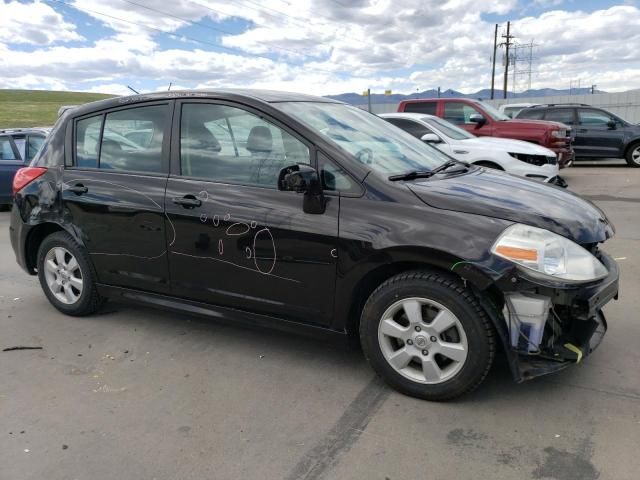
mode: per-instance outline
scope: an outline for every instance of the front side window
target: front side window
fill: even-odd
[[[98,151],[103,115],[98,115],[93,117],[87,118],[77,121],[76,125],[75,140],[75,166],[83,168],[97,168],[98,164]]]
[[[402,173],[412,170],[420,170],[433,169],[451,158],[377,116],[347,104],[315,102],[284,102],[273,104],[283,112],[294,117],[351,155],[359,162],[382,174],[391,174]]]
[[[428,133],[433,133],[426,127],[421,124],[414,121],[404,119],[396,118],[385,118],[388,122],[393,124],[415,137],[419,139],[423,136]]]
[[[444,113],[443,118],[446,120],[455,124],[474,124],[470,120],[470,116],[481,113],[468,104],[460,102],[445,102],[444,107]]]
[[[445,135],[455,140],[460,140],[476,138],[476,137],[465,130],[445,120],[443,120],[437,117],[426,117],[422,120],[430,124]]]
[[[7,137],[0,137],[0,160],[17,160],[16,156],[13,150],[11,143],[11,139]]]
[[[591,109],[578,109],[578,115],[579,125],[586,127],[598,128],[603,129],[609,128],[608,124],[612,121],[616,121],[611,116],[599,110]]]
[[[166,126],[168,110],[168,105],[153,105],[155,106],[138,107],[109,113],[106,115],[100,150],[99,169],[106,169],[149,172],[154,172],[158,173],[162,171],[162,147],[164,131]]]
[[[574,110],[571,108],[566,108],[564,109],[554,109],[547,111],[545,116],[545,120],[549,121],[553,121],[563,123],[569,125],[574,125]]]
[[[298,163],[310,164],[309,147],[283,129],[254,114],[239,108],[223,105],[197,103],[199,104],[185,104],[182,108],[180,134],[180,158],[182,175],[207,179],[223,183],[229,183],[277,188],[277,181],[280,169]]]

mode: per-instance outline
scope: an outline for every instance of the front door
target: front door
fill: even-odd
[[[622,157],[624,144],[624,131],[620,128],[623,126],[617,119],[598,109],[578,108],[578,122],[574,147],[577,157],[586,156],[603,158],[612,157]]]
[[[168,153],[171,103],[162,103],[153,105],[130,107],[79,119],[74,122],[74,139],[73,158],[68,163],[63,176],[62,200],[65,218],[77,231],[92,259],[100,283],[134,288],[153,292],[168,293],[170,289],[165,234],[164,197],[168,173]]]
[[[448,121],[460,127],[477,136],[489,136],[493,135],[493,131],[492,120],[483,112],[471,105],[463,102],[449,101],[443,102],[443,118]],[[471,115],[480,115],[486,119],[485,123],[480,124],[471,121]]]
[[[328,324],[332,315],[336,267],[336,242],[338,231],[339,197],[330,197],[324,214],[306,214],[302,208],[302,194],[277,190],[277,180],[280,168],[297,163],[312,163],[314,149],[285,127],[255,111],[229,103],[193,102],[177,103],[172,144],[172,172],[167,185],[166,206],[171,229],[167,231],[172,289],[175,295],[213,304],[311,323]]]

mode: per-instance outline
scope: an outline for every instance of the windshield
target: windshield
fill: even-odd
[[[493,120],[510,120],[510,117],[501,112],[490,104],[482,102],[477,102]]]
[[[476,137],[465,130],[445,120],[440,119],[436,117],[423,117],[422,120],[441,132],[443,134],[454,140],[460,140],[476,138]]]
[[[451,159],[444,154],[384,120],[359,108],[343,104],[306,102],[282,102],[274,105],[284,112],[295,117],[306,125],[320,133],[356,158],[360,162],[383,174],[395,174],[418,170],[429,170]]]

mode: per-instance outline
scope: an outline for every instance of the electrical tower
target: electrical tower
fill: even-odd
[[[534,48],[538,46],[533,41],[523,44],[514,42],[510,48],[509,61],[512,71],[512,89],[514,93],[520,91],[530,90],[534,60]]]

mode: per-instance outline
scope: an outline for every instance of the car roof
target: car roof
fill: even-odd
[[[115,97],[84,104],[68,110],[80,115],[96,110],[157,100],[168,100],[186,98],[217,98],[232,97],[236,99],[247,99],[256,100],[267,103],[290,102],[310,102],[343,104],[341,101],[329,98],[305,94],[273,90],[259,89],[225,88],[209,89],[177,90]]]
[[[46,136],[49,132],[51,128],[45,127],[29,127],[27,128],[12,128],[0,129],[0,135],[24,135],[37,133],[42,134]]]
[[[501,108],[516,107],[514,108],[521,107],[532,107],[541,105],[542,104],[534,103],[511,103],[502,105],[501,104]]]
[[[415,120],[422,120],[425,118],[431,119],[432,118],[439,118],[432,115],[420,113],[410,112],[397,112],[395,113],[386,113],[377,115],[383,118],[403,118]]]

